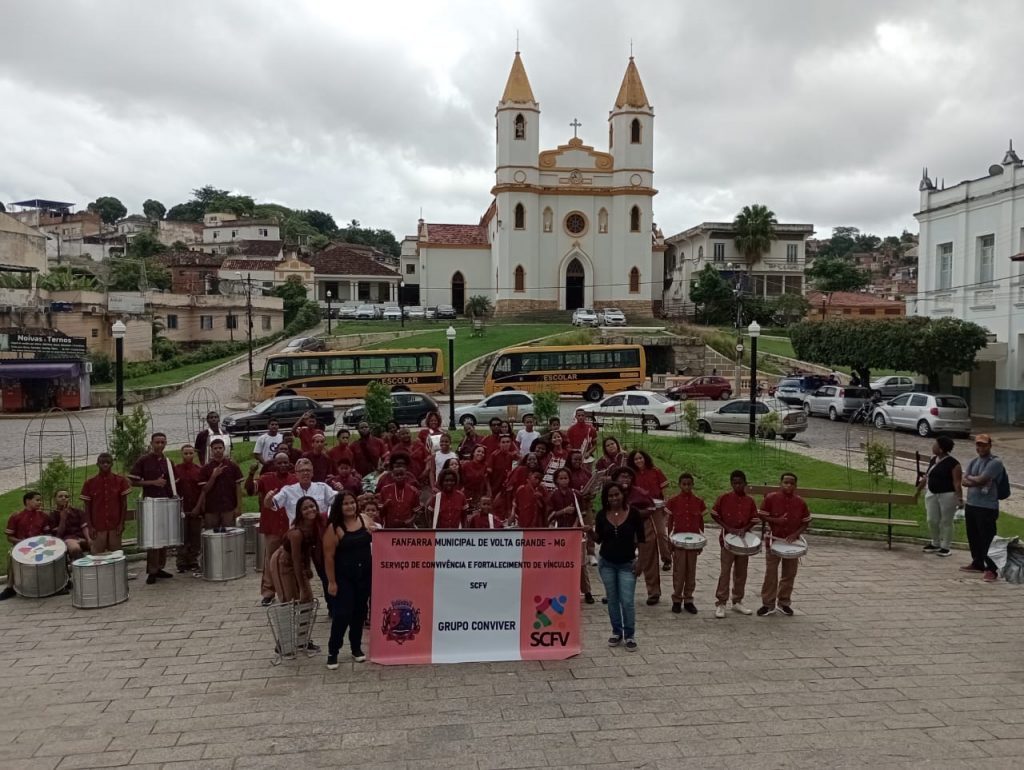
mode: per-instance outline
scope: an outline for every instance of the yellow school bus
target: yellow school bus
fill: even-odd
[[[579,345],[575,346],[539,346],[506,348],[496,355],[488,370],[484,387],[485,394],[489,395],[497,391],[515,389],[533,392],[550,391],[566,394],[579,394],[592,401],[600,400],[606,392],[614,392],[642,385],[646,372],[645,354],[641,345]]]
[[[260,398],[268,398],[280,395],[303,395],[318,400],[328,400],[339,398],[364,397],[370,381],[382,381],[393,392],[405,392],[440,393],[444,388],[443,362],[441,349],[416,348],[411,349],[328,351],[269,355],[267,359],[262,380]]]

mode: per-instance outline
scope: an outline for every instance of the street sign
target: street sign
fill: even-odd
[[[741,354],[744,350],[744,346],[741,342],[736,345],[736,351]]]
[[[12,352],[23,352],[65,355],[79,357],[84,357],[86,353],[86,339],[82,337],[73,337],[59,334],[45,333],[34,334],[19,332],[9,332],[0,335],[0,349]]]

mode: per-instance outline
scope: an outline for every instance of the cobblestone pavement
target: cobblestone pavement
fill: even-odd
[[[697,616],[672,615],[667,604],[638,607],[638,653],[606,648],[607,620],[601,603],[584,607],[584,651],[578,658],[555,662],[516,662],[394,668],[344,662],[339,671],[327,672],[322,657],[271,666],[272,643],[255,576],[217,585],[179,576],[151,587],[134,580],[129,602],[103,610],[74,610],[68,597],[35,600],[13,599],[0,605],[5,714],[0,723],[0,768],[75,768],[124,766],[175,768],[380,767],[384,768],[645,767],[950,767],[1019,768],[1024,745],[1024,590],[1017,586],[985,584],[956,570],[962,558],[924,557],[915,547],[888,552],[878,544],[814,538],[797,580],[794,616],[712,618],[718,547],[711,545],[698,564]],[[756,608],[763,559],[752,559],[747,605]],[[319,625],[314,637],[323,644],[327,627]]]

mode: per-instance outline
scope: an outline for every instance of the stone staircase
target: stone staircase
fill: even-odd
[[[484,382],[488,365],[490,361],[490,357],[486,357],[479,362],[475,369],[463,378],[456,388],[456,395],[477,395],[483,393]]]

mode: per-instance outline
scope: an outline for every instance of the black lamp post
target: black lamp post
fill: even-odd
[[[454,347],[456,335],[456,329],[450,325],[446,331],[446,335],[448,342],[448,362],[449,384],[449,430],[455,430],[455,406],[454,393],[455,389],[454,376]]]
[[[248,373],[249,383],[248,385],[249,405],[252,406],[254,402],[253,392],[254,388],[253,335],[252,300],[251,273],[247,273],[245,277],[246,295],[246,302],[248,357]],[[235,273],[241,281],[242,277],[241,272]]]
[[[754,319],[748,327],[748,331],[751,341],[750,393],[749,412],[749,437],[752,441],[756,436],[756,419],[757,389],[757,348],[758,338],[760,334],[760,326]]]
[[[329,290],[326,291],[327,309],[327,334],[330,335],[331,333],[331,306],[332,292]]]
[[[115,407],[118,414],[123,416],[124,408],[123,368],[124,348],[124,339],[126,332],[126,325],[119,319],[112,326],[112,333],[115,343]]]

